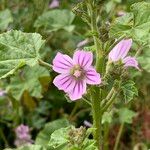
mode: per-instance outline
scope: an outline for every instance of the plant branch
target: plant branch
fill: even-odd
[[[40,59],[38,60],[39,62],[39,64],[49,69],[52,69],[52,65],[47,63]]]
[[[118,93],[116,90],[111,91],[113,92],[113,93],[110,99],[105,105],[102,109],[102,113],[104,113],[106,110],[107,112],[107,110],[111,105],[112,107],[112,103],[113,104],[116,97]]]
[[[92,106],[92,105],[87,98],[83,97],[82,98],[85,102],[91,106]]]

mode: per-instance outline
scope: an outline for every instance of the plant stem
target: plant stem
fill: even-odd
[[[109,123],[105,123],[104,126],[104,150],[108,150],[108,146],[109,140],[108,142],[109,130]]]
[[[95,87],[93,92],[92,90],[91,92],[92,104],[92,108],[93,122],[93,126],[95,129],[93,134],[95,141],[96,139],[98,149],[101,150],[102,148],[102,136],[101,121],[102,117],[100,104],[101,102],[99,99],[100,95],[99,90],[99,88]]]
[[[113,150],[117,150],[118,148],[121,136],[124,126],[124,123],[122,123],[119,129],[119,132],[118,132],[116,140],[115,145]]]
[[[102,95],[102,91],[99,90],[99,87],[94,87],[94,89],[90,91],[92,92],[91,93],[92,105],[93,125],[95,129],[93,134],[94,136],[95,141],[96,139],[98,149],[101,150],[102,150],[102,143],[103,145],[102,138],[102,123],[101,125],[102,118],[101,107]],[[103,73],[104,59],[100,38],[99,40],[99,32],[97,24],[97,12],[95,4],[94,6],[94,1],[89,0],[87,3],[87,7],[88,11],[89,14],[91,19],[90,26],[90,27],[92,31],[94,43],[96,50],[96,68],[97,72],[102,73]]]
[[[75,104],[75,105],[73,109],[70,114],[69,119],[70,120],[71,120],[73,116],[76,112],[78,108],[79,104],[78,102],[76,103]]]
[[[87,7],[89,7],[89,11],[91,16],[91,27],[90,25],[93,35],[94,44],[96,49],[96,70],[100,73],[104,72],[103,71],[103,61],[104,63],[103,51],[101,49],[102,45],[101,47],[101,42],[99,38],[99,33],[100,35],[98,28],[96,18],[97,20],[97,11],[94,10],[97,8],[94,8],[95,6],[92,7],[92,4]]]
[[[111,98],[110,99],[105,105],[102,110],[102,112],[103,114],[106,110],[107,112],[107,110],[113,103],[117,95],[117,91],[114,90],[114,93],[113,93]]]
[[[113,86],[112,88],[106,97],[102,102],[102,108],[105,106],[108,101],[109,100],[110,100],[115,90],[115,88]]]
[[[52,67],[52,65],[47,63],[40,59],[38,60],[40,65],[44,66],[49,69],[53,68]]]
[[[92,106],[91,102],[87,99],[84,97],[81,98],[89,105]]]

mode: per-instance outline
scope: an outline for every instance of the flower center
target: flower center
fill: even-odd
[[[70,73],[77,79],[82,79],[84,76],[84,71],[83,70],[79,65],[75,65],[71,70]]]
[[[82,71],[78,70],[75,70],[73,75],[77,78],[78,78],[82,75]]]

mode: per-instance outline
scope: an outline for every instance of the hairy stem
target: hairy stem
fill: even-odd
[[[102,149],[107,150],[108,150],[108,146],[109,142],[108,138],[109,136],[109,123],[105,123],[104,126],[104,148]]]
[[[105,105],[102,109],[102,113],[103,113],[108,110],[109,107],[113,105],[111,104],[113,104],[116,97],[118,93],[118,92],[114,90],[114,91],[110,99]]]
[[[102,95],[102,91],[99,90],[99,87],[94,87],[94,90],[91,91],[92,105],[93,121],[93,125],[95,129],[93,134],[94,136],[95,141],[96,139],[98,149],[101,150],[102,150],[102,131],[102,126],[101,122],[102,118],[101,107]],[[92,31],[94,43],[96,50],[96,68],[97,72],[101,73],[103,72],[104,60],[103,53],[101,47],[101,42],[99,38],[99,32],[97,24],[97,11],[93,1],[89,0],[87,4],[87,7],[90,18],[91,18],[90,27]]]
[[[99,92],[99,88],[95,87],[94,91],[91,91],[92,104],[92,108],[93,122],[93,126],[95,129],[93,135],[95,140],[96,140],[98,148],[101,150],[102,146],[102,136],[101,132],[102,134],[101,123],[102,115],[101,115],[100,100],[98,98],[100,97]]]

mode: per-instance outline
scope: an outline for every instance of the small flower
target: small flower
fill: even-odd
[[[89,39],[86,39],[82,41],[77,44],[77,48],[78,48],[85,46],[88,42],[89,44]]]
[[[85,126],[88,127],[92,127],[92,125],[89,121],[85,120],[84,123]]]
[[[32,144],[33,142],[31,139],[30,130],[28,126],[22,124],[18,126],[15,130],[16,136],[15,145],[18,146],[29,144]]]
[[[132,39],[125,39],[127,40],[122,40],[110,51],[109,56],[109,60],[113,62],[117,62],[117,61],[121,60],[125,67],[136,67],[134,68],[139,69],[138,64],[138,63],[135,57],[127,56],[128,53],[132,45]]]
[[[126,12],[122,11],[119,11],[117,14],[117,16],[121,17],[122,16],[126,15]]]
[[[53,1],[49,4],[49,8],[55,8],[59,7],[59,0],[51,0]]]
[[[4,96],[6,93],[6,91],[1,89],[0,90],[0,96]]]
[[[56,87],[58,87],[59,90],[62,90],[68,94],[71,100],[76,100],[82,98],[82,95],[86,93],[86,88],[87,84],[96,85],[101,83],[101,81],[100,74],[96,72],[96,71],[92,65],[93,58],[93,54],[90,52],[83,51],[81,50],[77,50],[74,54],[72,59],[67,55],[66,55],[59,53],[58,52],[53,61],[53,70],[56,72],[60,73],[54,80],[53,82]]]

